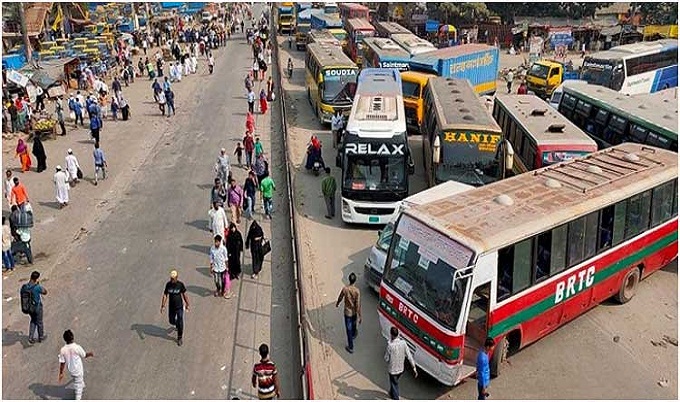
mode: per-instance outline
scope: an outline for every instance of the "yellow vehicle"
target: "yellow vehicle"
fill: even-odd
[[[533,63],[526,75],[527,89],[534,92],[536,95],[545,99],[549,98],[554,90],[565,80],[578,79],[580,74],[567,65],[553,60],[541,60]]]
[[[403,98],[404,104],[407,128],[410,132],[421,133],[421,129],[424,113],[424,89],[426,88],[428,80],[436,75],[411,71],[401,72]]]
[[[341,28],[329,28],[328,31],[340,42],[340,46],[344,48],[347,45],[348,41],[348,35],[347,31]]]
[[[331,122],[333,115],[339,110],[347,117],[350,113],[357,84],[357,79],[359,70],[356,64],[346,55],[340,47],[318,43],[309,43],[307,47],[305,60],[307,97],[319,120],[322,124]]]

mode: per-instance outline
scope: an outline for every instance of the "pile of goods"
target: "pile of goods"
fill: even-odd
[[[43,132],[52,131],[56,125],[56,121],[48,118],[44,118],[40,119],[35,123],[33,127],[36,131]]]

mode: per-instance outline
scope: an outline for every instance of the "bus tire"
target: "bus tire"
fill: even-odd
[[[496,378],[500,374],[501,368],[501,363],[505,361],[507,357],[509,349],[509,344],[506,337],[502,337],[494,349],[493,354],[489,363],[490,369],[490,374],[492,378]]]
[[[635,295],[640,278],[640,271],[637,266],[628,271],[623,280],[619,291],[617,295],[615,295],[615,300],[619,302],[620,304],[624,304],[631,300]]]

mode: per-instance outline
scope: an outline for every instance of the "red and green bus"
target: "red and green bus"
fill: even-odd
[[[536,341],[612,296],[623,304],[635,295],[639,281],[677,258],[677,197],[678,160],[676,152],[634,143],[624,143],[589,155],[522,174],[404,211],[398,219],[389,249],[381,284],[378,311],[382,334],[388,338],[391,325],[397,327],[413,353],[416,365],[445,385],[456,385],[475,372],[475,356],[487,336],[497,342],[490,359],[492,376],[496,376],[507,356]]]
[[[361,18],[354,18],[348,20],[345,25],[345,29],[348,34],[348,39],[347,44],[344,50],[347,55],[361,68],[361,64],[363,60],[363,49],[364,45],[363,42],[364,38],[375,37],[375,28],[367,19]]]

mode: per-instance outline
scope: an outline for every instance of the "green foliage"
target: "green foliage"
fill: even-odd
[[[479,2],[453,3],[454,2],[428,2],[427,7],[430,18],[436,19],[445,24],[462,24],[484,21],[490,16],[490,12],[485,3]]]
[[[678,24],[678,2],[665,2],[653,3],[649,3],[639,3],[638,10],[643,14],[643,21],[645,24],[658,25]]]
[[[546,2],[524,3],[497,3],[486,3],[486,5],[491,12],[501,17],[503,23],[513,23],[516,16],[568,18],[577,19],[593,17],[597,10],[608,6],[614,3],[572,2]]]

